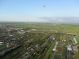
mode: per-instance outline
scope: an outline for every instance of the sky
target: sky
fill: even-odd
[[[55,21],[60,22],[65,22],[63,21],[67,22],[68,22],[68,20],[66,21],[66,19],[62,20],[64,19],[59,19],[56,17],[77,17],[77,21],[75,22],[79,22],[78,20],[79,18],[78,19],[79,15],[79,0],[0,0],[0,21],[20,21],[35,22],[51,22],[52,19],[52,22],[57,22]],[[71,18],[69,21],[72,22]],[[73,23],[75,21],[74,19]]]

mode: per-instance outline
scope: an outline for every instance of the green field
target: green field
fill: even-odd
[[[53,58],[53,54],[54,54],[52,51],[53,48],[55,44],[55,42],[53,41],[48,40],[49,36],[52,35],[56,35],[57,40],[60,39],[62,39],[54,33],[57,33],[55,32],[60,33],[66,33],[67,34],[68,33],[75,34],[78,42],[78,46],[79,44],[79,25],[77,24],[59,24],[45,23],[8,23],[12,25],[13,25],[17,28],[22,28],[27,32],[22,36],[24,37],[20,39],[22,47],[21,45],[20,49],[18,49],[15,51],[6,56],[7,58],[8,59],[52,59]],[[79,52],[77,52],[75,56],[74,54],[74,59],[79,59]],[[64,56],[63,59],[65,59]]]

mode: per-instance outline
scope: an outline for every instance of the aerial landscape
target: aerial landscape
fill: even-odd
[[[71,58],[75,59],[78,59],[79,57],[79,25],[65,24],[59,24],[43,23],[1,23],[0,26],[0,58],[3,59],[73,59]]]
[[[77,0],[37,0],[18,0],[1,0],[0,3],[0,59],[79,59],[79,1]]]

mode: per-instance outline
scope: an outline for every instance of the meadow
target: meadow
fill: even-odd
[[[18,59],[16,58],[21,59],[52,59],[53,58],[53,54],[52,50],[55,44],[55,41],[53,41],[49,40],[49,38],[52,34],[54,36],[55,35],[57,39],[59,39],[61,38],[54,33],[67,33],[65,34],[70,33],[72,34],[77,36],[76,37],[78,42],[77,46],[78,44],[79,46],[79,25],[77,24],[59,24],[45,23],[8,23],[6,24],[10,24],[16,27],[17,28],[23,28],[26,32],[22,37],[20,34],[19,38],[20,36],[23,38],[20,39],[21,43],[21,47],[18,49],[17,49],[13,52],[11,52],[7,57],[6,55],[7,59]],[[76,52],[75,59],[79,59],[79,51],[77,54]],[[65,59],[64,56],[63,59]],[[19,52],[16,52],[17,51]]]

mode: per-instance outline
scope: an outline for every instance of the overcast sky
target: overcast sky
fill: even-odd
[[[77,19],[77,20],[72,21],[72,19],[67,19],[69,20],[63,19],[65,20],[61,19],[55,19],[55,17],[75,17],[79,17],[79,0],[0,0],[0,21],[21,21],[36,22],[52,22],[50,21],[55,22],[75,22],[73,21],[78,22],[79,22],[78,18]]]

